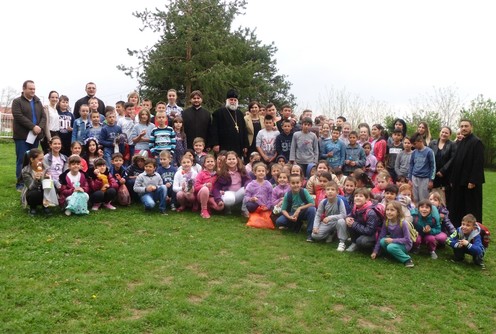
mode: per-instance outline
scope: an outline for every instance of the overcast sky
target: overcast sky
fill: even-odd
[[[319,98],[331,87],[348,90],[364,98],[385,101],[399,111],[404,110],[412,98],[432,91],[434,87],[456,87],[462,99],[467,102],[481,94],[495,99],[496,59],[494,37],[496,22],[494,18],[496,3],[489,1],[323,1],[248,0],[246,15],[237,19],[236,24],[256,29],[257,37],[265,43],[275,42],[279,50],[276,55],[279,70],[293,84],[292,92],[297,98],[299,109],[309,107],[319,113]],[[85,95],[84,88],[86,82],[93,81],[97,84],[97,95],[108,104],[125,99],[127,94],[136,88],[137,83],[115,68],[119,64],[131,65],[137,61],[127,55],[126,48],[139,49],[152,45],[159,37],[149,32],[140,32],[141,22],[132,16],[132,12],[157,7],[164,8],[164,1],[153,0],[139,1],[42,1],[26,0],[22,1],[2,1],[0,27],[3,48],[1,58],[0,89],[10,86],[20,91],[23,80],[30,79],[35,80],[38,96],[46,101],[49,90],[55,90],[69,97],[71,107],[76,100]]]

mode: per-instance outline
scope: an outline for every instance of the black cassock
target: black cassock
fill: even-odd
[[[210,144],[212,147],[218,145],[220,146],[220,150],[235,151],[242,159],[243,155],[243,149],[248,148],[248,139],[246,126],[244,116],[240,110],[231,111],[224,107],[213,112],[212,121]]]
[[[456,227],[460,226],[463,216],[470,213],[474,215],[479,222],[482,222],[482,186],[485,181],[484,172],[484,146],[480,139],[472,134],[470,134],[461,141],[457,143],[456,151],[451,166],[450,182],[452,186],[452,191],[450,205],[450,219]],[[474,189],[468,189],[468,183],[476,184]]]

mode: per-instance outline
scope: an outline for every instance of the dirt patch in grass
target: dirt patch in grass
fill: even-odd
[[[189,295],[187,299],[188,299],[189,302],[195,304],[200,304],[204,299],[208,297],[209,294],[207,293],[203,293],[205,294],[193,294]]]
[[[165,276],[160,280],[160,284],[166,285],[170,285],[173,281],[174,277],[169,276]]]
[[[345,310],[345,306],[342,304],[334,304],[332,307],[332,311],[336,312],[337,313],[343,312]]]
[[[199,277],[203,278],[207,278],[208,277],[208,273],[202,270],[198,264],[191,264],[185,267],[185,268],[193,272],[193,273]]]
[[[145,316],[150,312],[149,310],[131,309],[131,316],[127,319],[133,320],[137,320],[141,319]]]
[[[285,288],[290,289],[294,289],[298,288],[298,285],[296,283],[292,282],[287,284],[286,283]]]
[[[357,320],[359,326],[365,329],[370,330],[376,330],[380,328],[381,327],[367,319],[361,318]]]
[[[128,282],[127,287],[128,290],[133,291],[138,287],[144,284],[142,283],[144,282],[137,281],[135,282]]]

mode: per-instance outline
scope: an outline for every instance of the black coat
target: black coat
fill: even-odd
[[[436,161],[436,173],[440,171],[443,175],[442,179],[436,175],[434,182],[434,187],[447,186],[449,183],[450,176],[449,173],[450,169],[456,150],[456,145],[452,141],[448,140],[445,144],[442,150],[440,152],[438,145],[439,140],[437,139],[430,142],[429,146],[433,151]]]
[[[482,185],[485,181],[483,165],[484,167],[484,146],[480,139],[471,133],[461,141],[457,143],[456,151],[451,164],[450,183],[455,187],[459,186],[466,187],[468,183],[472,183],[478,186]]]
[[[224,107],[215,111],[212,118],[212,124],[210,133],[211,137],[209,142],[212,147],[218,145],[220,146],[220,150],[235,151],[241,158],[243,155],[243,149],[248,148],[248,137],[246,125],[244,120],[244,116],[240,110],[231,111]],[[235,128],[237,124],[238,129]]]

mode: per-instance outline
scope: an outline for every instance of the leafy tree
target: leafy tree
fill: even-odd
[[[468,109],[463,109],[461,113],[461,118],[469,119],[473,125],[473,131],[475,135],[479,137],[484,144],[485,148],[484,155],[485,167],[490,167],[494,166],[494,161],[496,153],[496,102],[489,99],[486,100],[481,94],[476,99],[472,100]]]
[[[220,1],[216,0],[178,0],[167,2],[165,10],[156,9],[132,13],[136,17],[142,20],[143,29],[148,29],[161,34],[160,39],[152,48],[144,50],[128,50],[129,55],[137,57],[140,65],[136,67],[118,66],[127,75],[138,79],[141,94],[153,100],[164,100],[168,89],[173,88],[177,90],[180,99],[188,100],[192,90],[202,90],[204,103],[208,108],[213,109],[225,103],[226,92],[231,88],[238,89],[240,104],[247,104],[252,100],[263,102],[272,102],[279,106],[285,103],[294,104],[294,96],[289,93],[291,85],[283,75],[278,74],[274,56],[277,50],[273,43],[265,46],[257,39],[255,33],[248,28],[239,28],[232,31],[231,26],[236,16],[242,14],[247,5],[245,0]]]

